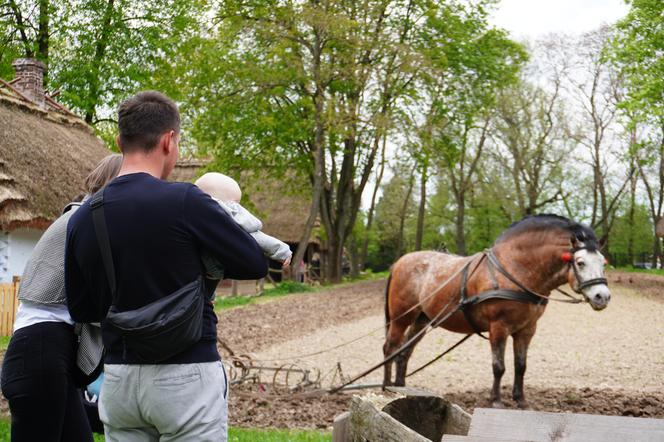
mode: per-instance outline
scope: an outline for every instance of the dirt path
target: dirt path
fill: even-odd
[[[530,349],[526,391],[534,408],[544,410],[651,416],[664,417],[664,323],[661,319],[664,297],[659,288],[664,280],[648,278],[648,282],[631,282],[629,287],[612,284],[613,298],[609,309],[598,313],[588,307],[551,303],[542,319]],[[244,350],[254,349],[257,358],[272,359],[312,352],[332,347],[378,328],[371,337],[319,356],[308,358],[301,364],[318,367],[328,376],[339,361],[345,375],[351,375],[382,359],[383,325],[382,309],[384,285],[383,281],[365,283],[311,295],[297,296],[222,314],[221,324],[232,324],[246,328],[247,332],[229,339]],[[288,400],[273,398],[265,386],[235,387],[235,396],[231,404],[231,421],[237,425],[304,427],[319,427],[329,425],[333,416],[347,407],[348,395],[327,396],[316,400]],[[487,405],[488,390],[492,379],[488,344],[476,336],[437,364],[415,376],[409,383],[444,395],[469,409]],[[436,329],[417,346],[411,367],[426,362],[460,336]],[[504,378],[504,396],[509,399],[513,373],[512,355],[509,349],[506,357],[507,371]],[[382,373],[376,372],[362,382],[380,382]],[[611,275],[612,282],[622,275]],[[640,281],[634,273],[631,281]]]

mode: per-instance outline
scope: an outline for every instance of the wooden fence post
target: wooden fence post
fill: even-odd
[[[13,327],[18,306],[18,299],[17,299],[20,277],[14,276],[11,284],[0,284],[0,336],[10,336],[13,332]]]

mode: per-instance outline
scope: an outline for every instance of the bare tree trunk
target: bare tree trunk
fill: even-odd
[[[465,224],[465,196],[461,192],[457,192],[455,196],[457,207],[455,222],[455,231],[456,253],[460,255],[465,256],[467,252],[466,251]]]
[[[638,178],[638,174],[633,174],[630,180],[630,201],[628,215],[628,235],[627,246],[628,260],[630,265],[634,265],[634,253],[635,231],[635,216],[636,194],[636,190]],[[632,163],[634,162],[634,159],[631,159]]]
[[[422,249],[422,245],[424,226],[424,220],[426,205],[426,188],[428,177],[428,161],[425,161],[422,168],[420,180],[420,199],[418,212],[417,227],[415,243],[415,250],[418,251]]]
[[[373,226],[373,219],[374,217],[377,193],[380,187],[384,173],[386,161],[385,154],[387,133],[385,132],[382,137],[381,158],[381,162],[374,189],[372,195],[371,202],[367,217],[367,222],[365,235],[360,256],[360,265],[363,269],[366,262],[368,251],[368,246],[370,233]]]
[[[100,67],[106,54],[112,28],[112,19],[114,12],[115,0],[108,0],[107,2],[99,38],[96,43],[95,48],[95,54],[93,59],[92,68],[88,74],[88,94],[85,115],[85,122],[92,125],[96,116],[96,107],[98,104],[100,93]]]
[[[43,76],[44,85],[46,85],[47,81],[49,61],[49,30],[50,4],[49,0],[39,0],[39,26],[37,36],[37,52],[38,50],[37,58],[43,62],[46,66],[46,69]]]
[[[400,257],[403,252],[404,235],[405,219],[406,219],[408,206],[414,185],[414,174],[415,168],[412,169],[409,181],[408,189],[402,207],[400,214],[399,234],[398,236],[396,252],[396,258]]]
[[[26,27],[21,11],[15,0],[9,0],[8,4],[13,14],[17,29],[19,31],[20,39],[23,45],[25,57],[30,58],[34,56],[34,52],[33,47],[25,31]]]
[[[311,205],[307,221],[296,251],[291,262],[291,276],[293,280],[298,281],[301,279],[300,268],[299,264],[303,259],[308,246],[312,230],[319,213],[323,189],[324,161],[324,140],[325,136],[324,109],[324,93],[321,86],[320,69],[321,58],[320,39],[318,32],[316,32],[315,43],[316,41],[314,56],[314,78],[317,84],[314,96],[315,118],[314,155],[313,192]]]

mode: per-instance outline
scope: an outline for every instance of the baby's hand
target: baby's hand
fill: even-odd
[[[290,256],[285,260],[284,260],[282,264],[282,268],[285,268],[289,266],[291,261],[292,256]]]

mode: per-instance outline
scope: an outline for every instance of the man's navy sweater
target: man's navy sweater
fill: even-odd
[[[235,279],[255,279],[263,277],[267,272],[267,265],[262,251],[252,237],[241,229],[209,196],[192,184],[165,182],[145,173],[136,173],[118,177],[107,186],[104,193],[104,209],[117,283],[117,300],[113,303],[119,311],[133,310],[170,294],[205,273],[201,261],[202,249],[214,256],[223,265],[225,277]],[[102,322],[103,339],[106,349],[105,364],[139,364],[139,360],[129,351],[123,356],[122,338],[104,325],[103,320],[111,304],[111,295],[94,229],[88,201],[73,215],[68,224],[65,260],[65,282],[68,306],[72,318],[78,322]],[[170,364],[219,361],[216,345],[216,317],[211,303],[206,303],[203,318],[203,335],[200,341],[188,349],[159,364]]]

